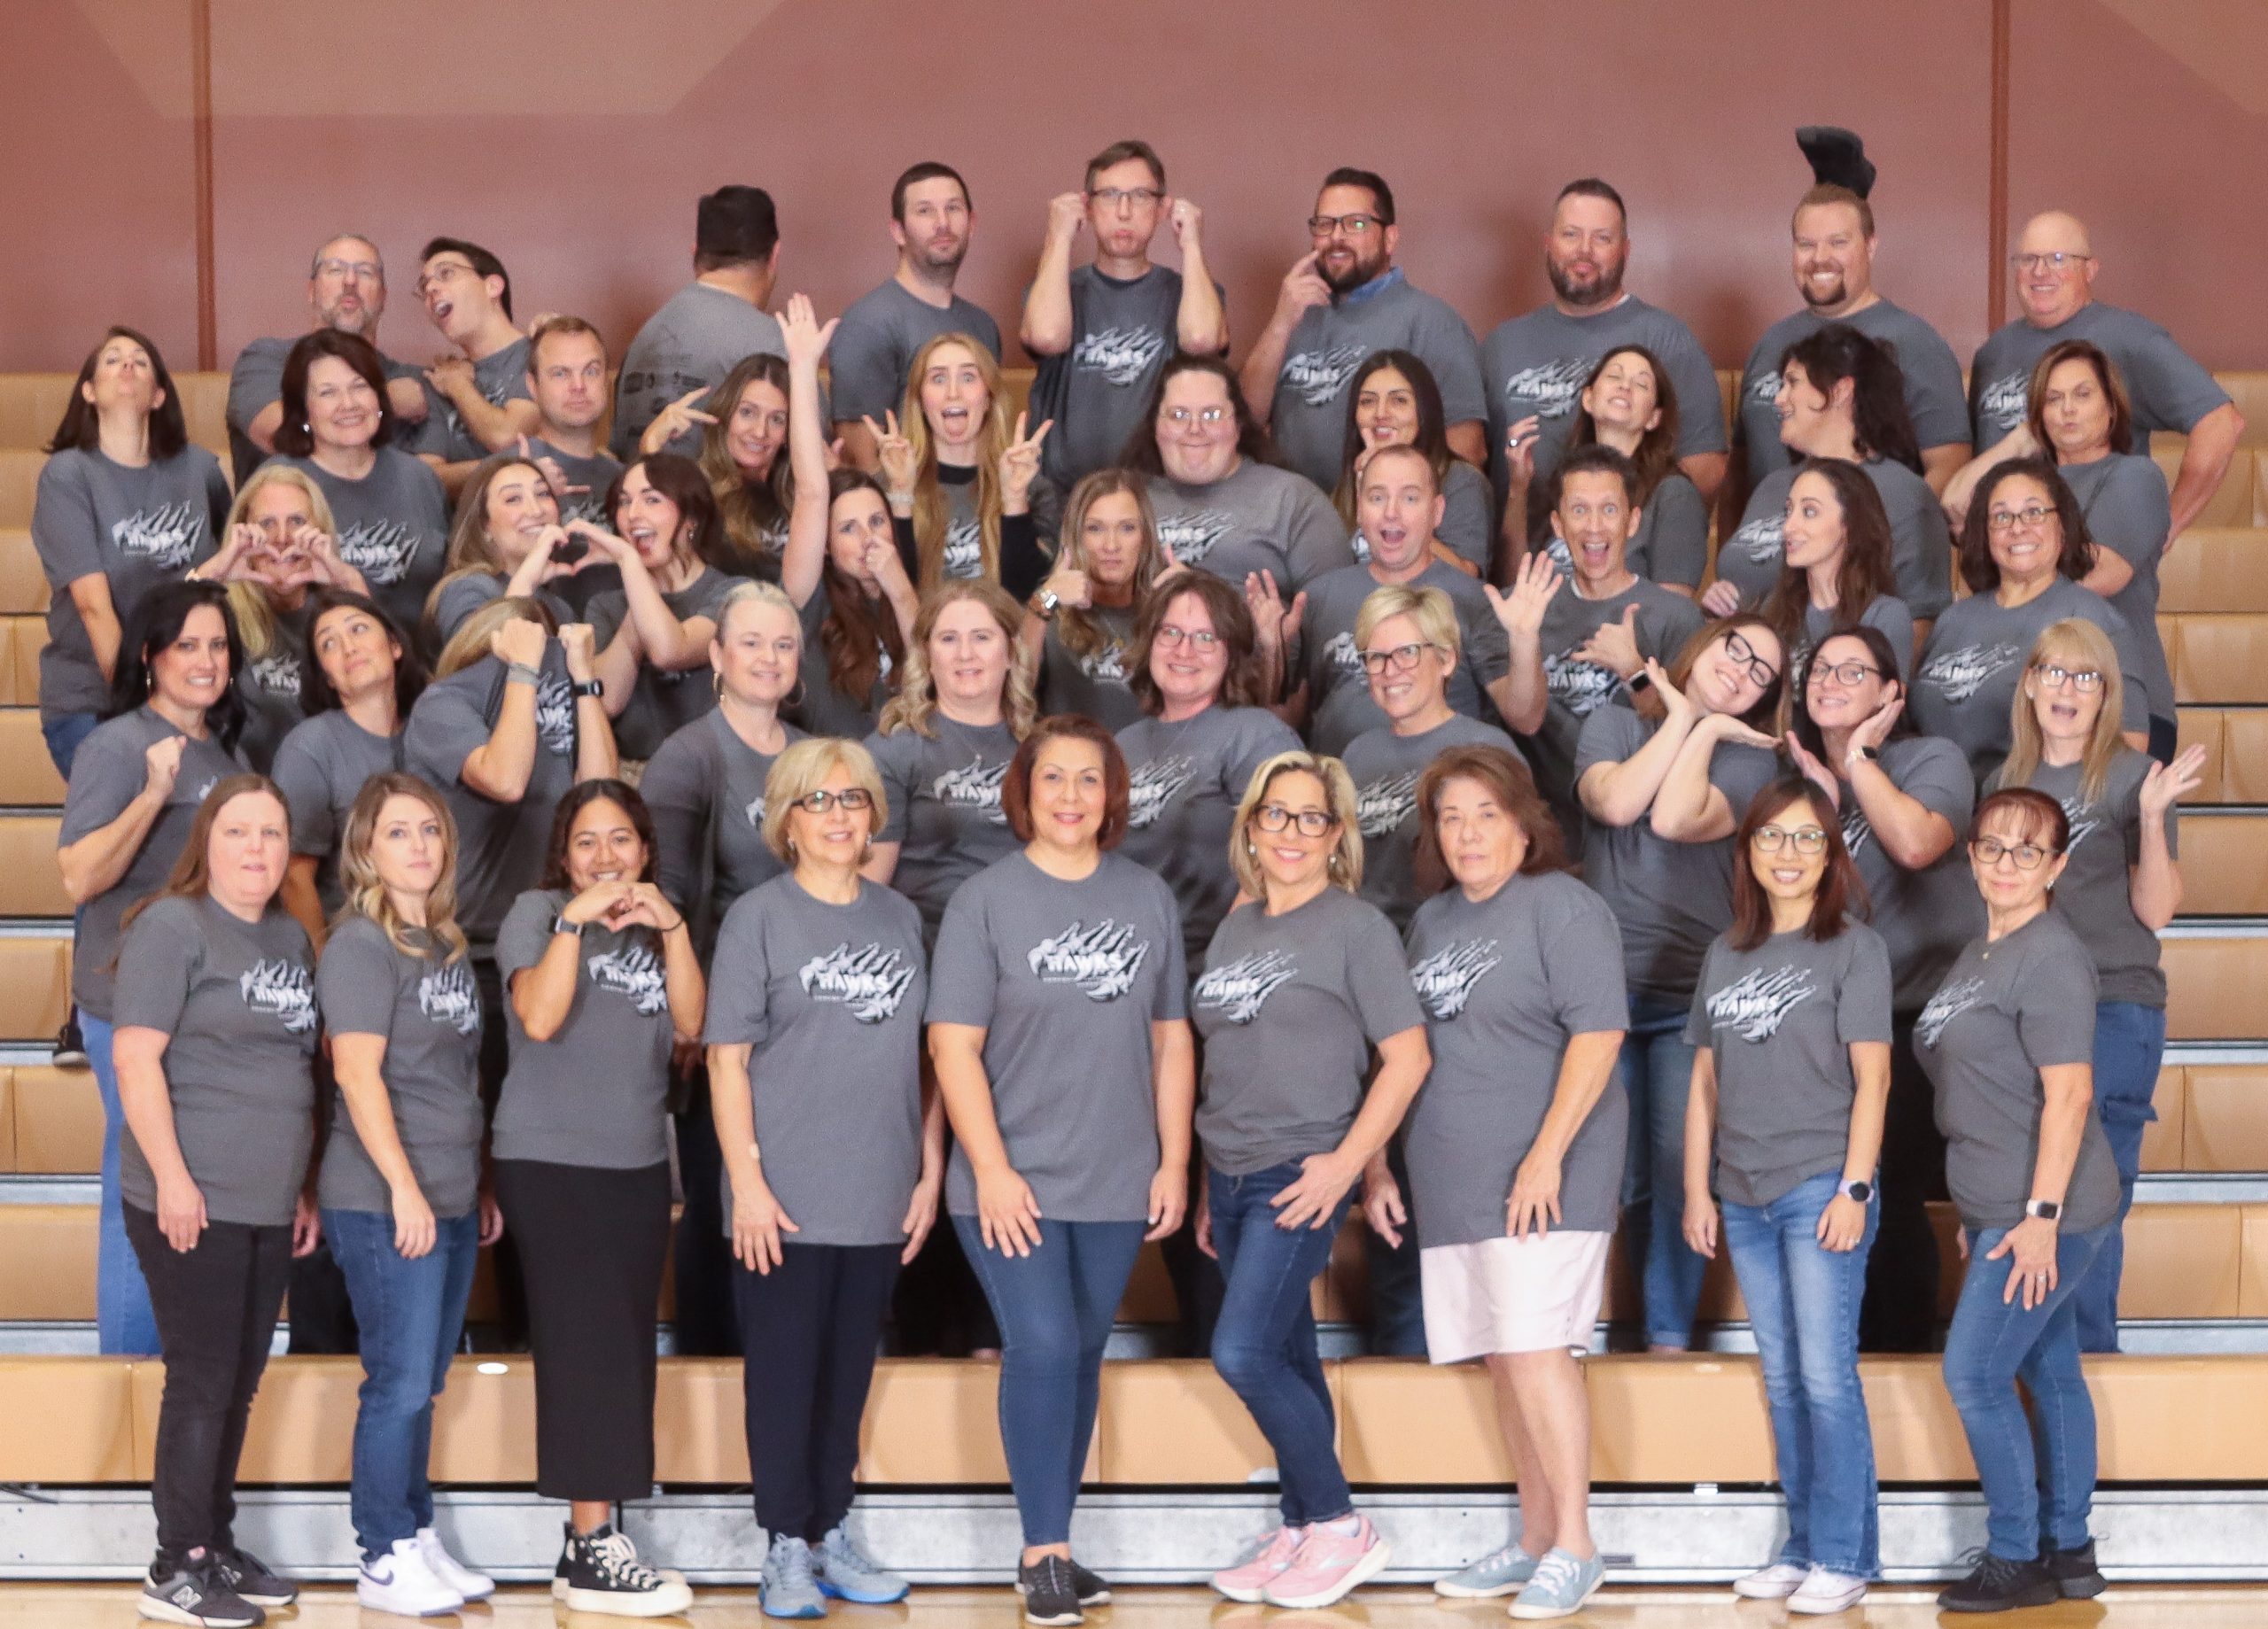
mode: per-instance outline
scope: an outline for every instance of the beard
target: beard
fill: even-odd
[[[1842,306],[1849,299],[1848,280],[1839,276],[1824,295],[1818,291],[1807,275],[1799,282],[1799,292],[1806,306],[1816,310]]]
[[[350,311],[339,303],[320,311],[319,315],[322,326],[339,333],[366,337],[377,320],[377,312],[366,301]]]
[[[969,239],[965,236],[956,239],[949,249],[940,249],[926,240],[916,246],[916,256],[922,268],[934,272],[950,274],[956,273],[965,259],[969,246]]]
[[[1376,252],[1366,256],[1361,250],[1351,250],[1352,259],[1344,271],[1335,274],[1318,262],[1317,270],[1334,295],[1343,295],[1373,280],[1386,269],[1386,256],[1382,243]]]
[[[1621,292],[1622,268],[1619,262],[1611,268],[1601,262],[1597,275],[1587,282],[1579,283],[1573,279],[1556,260],[1547,256],[1547,275],[1557,297],[1567,304],[1579,306],[1601,306],[1613,299]]]

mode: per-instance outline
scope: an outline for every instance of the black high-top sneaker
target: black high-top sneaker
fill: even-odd
[[[682,1613],[691,1605],[692,1593],[687,1584],[639,1561],[632,1540],[608,1523],[588,1534],[570,1534],[565,1557],[564,1601],[571,1610],[638,1617],[664,1617]]]

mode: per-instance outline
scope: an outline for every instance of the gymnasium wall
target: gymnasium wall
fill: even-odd
[[[315,7],[297,0],[8,0],[0,70],[0,213],[9,252],[0,283],[0,370],[74,368],[108,321],[147,328],[177,366],[223,366],[247,337],[300,327],[309,251],[340,229],[375,234],[394,274],[384,345],[413,358],[439,345],[410,293],[412,256],[432,233],[475,237],[511,267],[519,311],[573,310],[598,320],[617,345],[687,275],[694,197],[730,180],[768,186],[784,221],[783,283],[835,310],[888,273],[887,186],[906,162],[943,157],[971,178],[978,229],[961,287],[1013,328],[1052,193],[1077,186],[1083,158],[1115,137],[1141,134],[1162,150],[1175,187],[1207,208],[1208,248],[1241,342],[1262,325],[1323,171],[1345,161],[1380,169],[1398,190],[1410,275],[1454,302],[1480,331],[1543,297],[1539,238],[1556,187],[1579,173],[1612,179],[1633,207],[1633,290],[1683,314],[1725,366],[1790,304],[1785,218],[1808,175],[1790,136],[1799,122],[1849,123],[1882,167],[1880,286],[1940,326],[1964,357],[2007,305],[2002,233],[2051,203],[2090,218],[2109,299],[2140,305],[2215,368],[2268,368],[2268,218],[2256,206],[2268,173],[2268,8],[2247,0],[1437,0],[1414,8],[1340,0],[1162,0],[1106,6],[1029,0],[503,0]]]

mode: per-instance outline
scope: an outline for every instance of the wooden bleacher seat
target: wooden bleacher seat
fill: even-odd
[[[2146,1173],[2184,1172],[2184,1144],[2187,1119],[2188,1085],[2186,1068],[2181,1065],[2162,1066],[2151,1102],[2156,1117],[2146,1126],[2140,1157],[2140,1169]]]
[[[15,1102],[12,1075],[14,1071],[0,1071],[0,1174],[12,1174],[19,1170],[15,1127]]]
[[[0,917],[43,917],[67,919],[73,915],[73,904],[63,887],[56,858],[57,835],[60,824],[59,814],[0,816]]]
[[[70,1321],[94,1319],[97,1222],[97,1206],[85,1205],[26,1204],[0,1206],[0,1318],[14,1321]]]
[[[2263,1029],[2259,968],[2268,941],[2232,936],[2179,936],[2162,940],[2162,957],[2169,984],[2168,1038],[2174,1041],[2248,1040],[2258,1038]]]
[[[0,614],[44,613],[48,606],[50,591],[27,527],[0,529]]]
[[[2268,518],[2260,515],[2256,490],[2256,457],[2252,448],[2240,447],[2233,455],[2222,481],[2194,522],[2194,525],[2217,528],[2241,528],[2268,524]],[[2153,445],[2152,454],[2171,485],[2177,475],[2180,460],[2179,446],[2169,448]]]
[[[2179,856],[2178,865],[2185,882],[2182,915],[2248,916],[2268,913],[2268,816],[2207,813],[2185,815],[2179,818]]]
[[[0,632],[4,632],[6,645],[0,652],[0,705],[37,706],[39,683],[39,655],[48,640],[43,616],[0,616]]]
[[[2221,792],[2223,801],[2236,803],[2268,803],[2268,710],[2228,709],[2220,713],[2223,737]]]
[[[2177,712],[2178,749],[2186,750],[2194,746],[2204,748],[2206,757],[2200,772],[2201,786],[2186,801],[2194,805],[2247,801],[2227,794],[2225,772],[2226,748],[2226,710],[2218,709],[2179,708]]]
[[[2238,407],[2247,423],[2240,445],[2253,447],[2268,447],[2268,372],[2256,371],[2216,372],[2214,376]]]
[[[70,946],[68,939],[59,936],[0,937],[0,990],[11,991],[11,999],[0,1003],[0,1041],[45,1042],[51,1040],[62,1024],[67,1005],[70,972]]]
[[[120,1483],[147,1479],[144,1459],[136,1454],[136,1415],[134,1389],[136,1364],[126,1360],[55,1356],[0,1355],[0,1479],[18,1483],[90,1484]]]
[[[2191,1064],[2184,1067],[2182,1168],[2201,1173],[2268,1171],[2268,1067],[2239,1065]]]
[[[7,1071],[10,1107],[8,1121],[12,1144],[12,1163],[4,1167],[26,1175],[90,1175],[99,1173],[104,1118],[98,1090],[90,1069],[26,1065]]]
[[[76,376],[75,371],[0,374],[0,449],[35,450],[46,445],[58,424]]]
[[[39,474],[46,457],[39,452],[12,448],[0,448],[0,528],[27,529],[30,525]]]
[[[2178,546],[2160,561],[2160,612],[2218,611],[2268,612],[2268,529],[2257,527],[2200,527],[2184,531]]]
[[[0,805],[60,808],[66,787],[48,752],[35,708],[0,707]]]
[[[2268,614],[2193,612],[2159,618],[2162,633],[2171,623],[2179,632],[2167,644],[2168,661],[2172,670],[2177,702],[2183,703],[2268,703]]]

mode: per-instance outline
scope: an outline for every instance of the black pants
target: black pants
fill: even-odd
[[[735,1309],[734,1266],[723,1203],[723,1161],[711,1115],[706,1068],[696,1067],[687,1085],[687,1106],[674,1116],[682,1206],[676,1230],[672,1256],[675,1351],[684,1356],[739,1356],[743,1349]]]
[[[667,1162],[628,1171],[500,1159],[493,1170],[509,1236],[517,1237],[525,1286],[537,1395],[538,1490],[545,1498],[612,1501],[649,1497],[653,1486],[657,1300],[670,1237],[671,1183]]]
[[[478,1068],[485,1124],[492,1126],[509,1063],[509,1039],[501,973],[492,958],[473,959],[472,966],[482,1012],[483,1028]],[[497,1336],[503,1350],[524,1350],[528,1343],[528,1315],[518,1242],[509,1230],[490,1250],[497,1307]]]
[[[899,1245],[839,1246],[788,1243],[781,1265],[762,1275],[734,1264],[734,1283],[744,1338],[745,1423],[757,1521],[770,1532],[816,1542],[843,1520],[852,1502],[860,1429],[879,1344],[898,1269]]]
[[[359,1346],[358,1328],[343,1275],[324,1238],[311,1254],[292,1260],[287,1302],[291,1355],[355,1354]],[[316,1121],[315,1149],[326,1149],[337,1105],[334,1077],[327,1057],[319,1050],[315,1059]]]
[[[233,1545],[234,1490],[249,1412],[266,1364],[290,1273],[291,1230],[211,1221],[190,1252],[176,1252],[159,1231],[154,1214],[128,1203],[124,1209],[127,1233],[147,1281],[165,1364],[164,1388],[157,1431],[151,1489],[160,1553],[177,1557],[195,1548]]]
[[[1893,1023],[1891,1082],[1880,1167],[1881,1222],[1868,1261],[1860,1314],[1860,1345],[1867,1352],[1929,1352],[1936,1346],[1940,1270],[1938,1244],[1925,1208],[1930,1199],[1944,1197],[1946,1144],[1935,1124],[1933,1089],[1912,1050],[1915,1014],[1897,1014]]]

